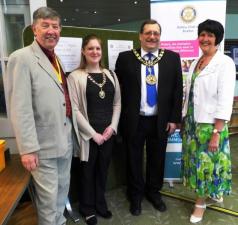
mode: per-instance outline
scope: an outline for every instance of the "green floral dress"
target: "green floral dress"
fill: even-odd
[[[219,198],[225,194],[227,195],[231,193],[231,180],[232,176],[231,171],[231,166],[230,149],[228,137],[228,128],[226,124],[220,135],[219,149],[215,152],[208,151],[208,144],[210,140],[214,126],[213,124],[201,123],[196,123],[194,120],[193,92],[194,81],[199,73],[194,73],[192,77],[191,87],[190,89],[187,114],[184,121],[184,131],[182,139],[183,146],[182,163],[182,176],[184,185],[194,189],[199,197],[206,197]]]

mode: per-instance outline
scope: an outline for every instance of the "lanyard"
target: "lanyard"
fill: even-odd
[[[61,85],[62,83],[62,78],[61,71],[57,57],[55,57],[55,59],[58,71],[54,68],[56,67],[53,67],[54,69],[59,82],[60,82]]]

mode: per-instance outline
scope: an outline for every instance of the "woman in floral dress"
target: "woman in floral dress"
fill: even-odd
[[[232,107],[236,72],[234,63],[231,58],[221,53],[218,49],[219,45],[223,38],[224,30],[223,26],[219,22],[212,20],[207,20],[199,24],[198,29],[198,38],[199,46],[202,51],[202,56],[192,63],[186,83],[186,92],[185,101],[183,109],[184,122],[183,127],[183,139],[182,173],[183,179],[185,185],[195,190],[197,197],[193,213],[190,218],[190,222],[196,223],[202,220],[206,207],[206,198],[209,197],[219,202],[223,200],[222,196],[227,195],[231,193],[231,163],[227,121],[229,121],[232,111]]]

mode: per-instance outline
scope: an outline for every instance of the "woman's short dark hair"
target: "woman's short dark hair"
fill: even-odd
[[[99,43],[102,50],[102,41],[97,35],[93,34],[90,34],[86,36],[83,39],[82,46],[82,50],[84,50],[88,43],[92,40],[97,40]],[[81,51],[81,59],[79,69],[85,69],[87,65],[86,59],[83,53]],[[102,57],[99,63],[100,68],[104,68],[104,65],[102,61]]]
[[[224,34],[224,30],[223,25],[219,22],[214,20],[208,19],[198,25],[198,36],[204,31],[212,33],[215,35],[215,45],[217,45],[222,41]]]

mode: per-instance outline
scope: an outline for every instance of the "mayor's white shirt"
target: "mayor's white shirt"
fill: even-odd
[[[148,105],[147,101],[147,97],[146,78],[146,66],[143,64],[141,64],[141,94],[140,111],[140,115],[148,116],[157,115],[158,106],[156,105],[152,107]],[[159,68],[158,67],[158,63],[154,65],[154,70],[156,78],[156,79],[158,82],[158,72]],[[145,51],[141,48],[141,57],[147,60],[148,60],[148,57],[145,55],[149,53]],[[157,50],[158,51],[151,52],[154,56],[154,58],[159,56],[158,55],[159,51]],[[157,89],[158,83],[157,81],[156,84],[156,91]]]

